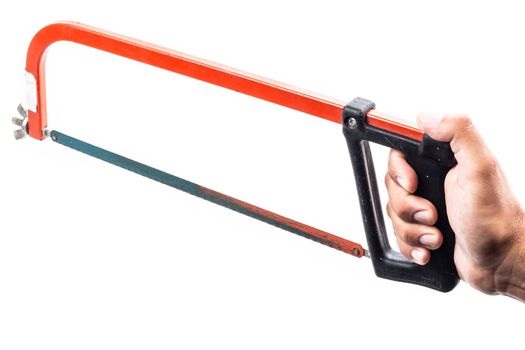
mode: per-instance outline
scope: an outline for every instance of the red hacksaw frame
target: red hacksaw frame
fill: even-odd
[[[309,92],[272,80],[145,42],[75,22],[59,22],[45,27],[38,32],[31,41],[27,54],[26,71],[33,76],[36,83],[36,106],[28,106],[28,134],[35,139],[42,140],[46,137],[44,131],[47,126],[45,73],[45,55],[49,46],[58,41],[68,41],[101,50],[203,81],[325,119],[337,123],[341,123],[343,109],[346,103],[341,101]],[[289,225],[295,226],[324,241],[330,246],[355,256],[360,257],[364,255],[364,250],[361,245],[260,208],[231,197],[225,196],[230,200],[268,217],[285,222]],[[367,116],[367,124],[416,140],[422,140],[423,132],[415,127],[371,109]]]

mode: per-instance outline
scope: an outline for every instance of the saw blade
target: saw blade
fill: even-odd
[[[51,139],[57,143],[106,162],[156,181],[179,190],[256,219],[314,241],[357,257],[368,256],[366,250],[359,244],[275,213],[200,185],[112,152],[80,140],[57,131],[53,130],[50,134]]]

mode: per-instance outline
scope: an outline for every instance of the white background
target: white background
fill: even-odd
[[[152,1],[90,1],[82,4],[71,1],[11,1],[0,9],[0,80],[0,349],[201,349],[205,348],[254,349],[444,348],[515,348],[521,344],[523,305],[509,298],[484,296],[463,283],[447,294],[376,278],[369,260],[360,260],[216,206],[47,141],[26,140],[14,142],[10,120],[18,103],[24,100],[24,67],[27,44],[39,28],[58,20],[79,21],[239,68],[347,101],[358,95],[374,100],[379,110],[413,121],[418,111],[469,112],[503,165],[518,196],[525,199],[523,160],[525,23],[519,2],[490,2],[356,1],[220,1],[164,2]],[[137,63],[70,44],[57,44],[48,53],[49,123],[50,127],[326,230],[365,243],[346,146],[338,125]],[[377,156],[379,172],[384,173],[384,151]]]

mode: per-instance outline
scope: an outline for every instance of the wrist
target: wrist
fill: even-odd
[[[525,212],[520,208],[519,214],[516,216],[515,227],[512,237],[511,247],[508,252],[505,258],[496,270],[494,274],[494,280],[496,288],[496,293],[508,296],[525,302]]]
[[[486,294],[502,294],[525,302],[525,213],[516,201],[516,205],[507,206],[505,215],[493,215],[494,220],[485,226],[485,230],[481,229],[485,238],[475,251],[468,250],[468,245],[457,245],[456,249],[462,249],[457,256],[466,257],[467,264],[459,271],[462,279],[475,288]]]

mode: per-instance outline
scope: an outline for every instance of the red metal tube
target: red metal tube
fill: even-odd
[[[337,123],[341,123],[342,110],[346,102],[319,95],[262,77],[165,48],[82,24],[73,22],[59,22],[45,27],[38,32],[32,40],[28,49],[26,64],[26,71],[34,76],[36,83],[36,108],[29,108],[28,128],[29,136],[41,140],[45,137],[42,132],[47,126],[45,76],[45,54],[48,47],[57,41],[68,41],[94,48],[161,68],[245,94],[281,105]],[[408,137],[421,140],[423,135],[419,129],[402,122],[372,110],[368,115],[368,124]]]

